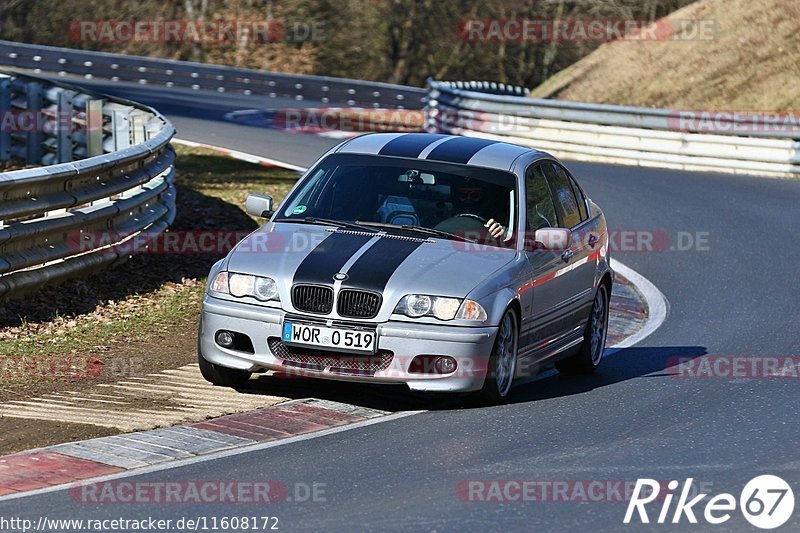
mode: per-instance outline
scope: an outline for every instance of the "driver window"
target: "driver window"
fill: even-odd
[[[526,176],[526,227],[528,232],[534,232],[538,229],[548,227],[558,227],[555,209],[546,178],[541,164],[535,164],[527,169]]]

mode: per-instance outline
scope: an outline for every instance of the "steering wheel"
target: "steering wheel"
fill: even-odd
[[[488,219],[484,217],[477,215],[469,213],[460,213],[462,214],[458,214],[453,218],[462,217],[471,218],[479,220],[482,224],[486,224],[488,221]]]

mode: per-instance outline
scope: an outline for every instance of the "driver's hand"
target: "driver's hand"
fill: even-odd
[[[489,219],[484,226],[488,229],[489,234],[496,239],[500,238],[505,232],[505,227],[501,224],[493,219]]]

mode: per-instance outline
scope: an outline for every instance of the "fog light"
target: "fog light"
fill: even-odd
[[[435,366],[438,372],[444,374],[448,374],[456,371],[457,363],[455,359],[451,357],[445,356],[439,356],[435,362]]]
[[[217,344],[223,347],[229,348],[233,345],[234,341],[234,336],[230,331],[221,330],[216,333],[216,340]]]

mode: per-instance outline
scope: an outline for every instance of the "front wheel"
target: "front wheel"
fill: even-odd
[[[487,373],[483,387],[480,392],[481,397],[486,403],[495,404],[506,402],[512,385],[516,368],[517,351],[518,341],[517,320],[514,311],[509,309],[504,314],[499,327],[493,350],[487,365]]]
[[[584,339],[577,353],[570,357],[556,362],[556,367],[561,374],[586,374],[594,372],[600,364],[603,356],[607,334],[609,307],[609,298],[608,289],[605,284],[601,284],[596,293],[589,319],[584,332]]]
[[[244,385],[249,379],[252,373],[247,371],[223,367],[210,362],[205,359],[199,349],[198,352],[198,362],[201,374],[205,380],[217,386],[232,387],[238,387]]]

